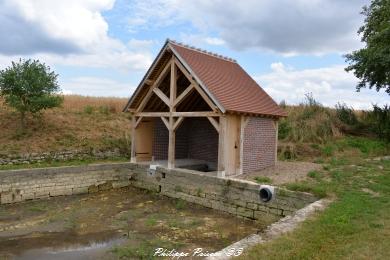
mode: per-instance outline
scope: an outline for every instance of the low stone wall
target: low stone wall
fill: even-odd
[[[132,164],[132,169],[133,175],[131,180],[131,184],[137,187],[156,191],[170,197],[183,199],[183,200],[230,213],[235,215],[253,219],[261,219],[267,214],[278,216],[286,216],[303,207],[317,200],[312,194],[291,191],[275,187],[275,198],[269,202],[262,202],[259,196],[260,184],[255,183],[243,180],[220,178],[185,169],[179,169],[169,170],[165,168],[159,167],[154,171],[150,170],[147,165],[142,165]]]
[[[105,151],[95,150],[88,151],[84,150],[60,151],[53,152],[39,153],[33,153],[17,155],[4,155],[0,154],[0,165],[26,164],[38,163],[41,162],[51,160],[61,161],[65,161],[74,159],[78,159],[95,158],[102,159],[123,156],[117,148],[113,150],[109,150]]]
[[[261,219],[267,214],[279,217],[288,215],[317,199],[311,194],[291,191],[275,187],[275,198],[269,202],[261,202],[259,195],[260,185],[252,182],[242,180],[221,178],[186,169],[178,169],[170,170],[160,167],[155,170],[151,170],[148,165],[124,163],[109,164],[33,169],[0,171],[0,204],[10,203],[33,199],[45,198],[55,196],[88,193],[131,185],[137,187],[154,191],[170,197],[180,199],[230,213],[239,216],[252,219]]]
[[[18,202],[28,200],[46,198],[56,196],[89,193],[107,189],[128,186],[132,173],[128,163],[117,163],[115,164],[107,164],[84,166],[76,166],[34,169],[13,170],[7,171],[0,171],[0,200],[1,204]]]

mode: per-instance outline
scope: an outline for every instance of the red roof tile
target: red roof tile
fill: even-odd
[[[185,46],[176,42],[168,41],[174,50],[186,64],[190,67],[192,71],[215,98],[223,107],[227,112],[251,113],[255,114],[277,116],[287,116],[286,112],[278,106],[276,102],[245,72],[238,63],[231,59],[204,51]]]

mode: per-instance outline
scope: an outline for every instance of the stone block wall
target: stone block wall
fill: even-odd
[[[243,173],[249,173],[254,171],[263,169],[275,165],[276,161],[276,151],[277,147],[276,140],[276,131],[277,131],[274,120],[269,118],[255,117],[250,117],[248,122],[244,130],[243,151]]]
[[[167,196],[180,199],[233,214],[239,216],[255,220],[263,218],[266,214],[278,217],[288,215],[301,208],[317,200],[313,195],[307,193],[295,192],[275,187],[275,198],[269,202],[262,202],[259,196],[260,184],[242,180],[234,179],[221,178],[185,169],[178,169],[170,170],[160,167],[155,171],[148,170],[148,166],[133,164],[132,169],[133,175],[131,181],[131,185],[141,188],[155,191]]]
[[[95,192],[99,190],[103,190],[128,186],[132,173],[128,163],[119,163],[115,164],[107,164],[84,166],[75,166],[37,169],[28,169],[18,170],[0,171],[0,200],[1,204],[17,202],[34,199],[39,199],[63,195],[69,195]]]
[[[158,192],[166,196],[180,199],[232,214],[238,216],[256,220],[267,216],[280,217],[288,215],[310,203],[314,202],[316,199],[312,194],[290,191],[275,187],[275,198],[271,201],[266,203],[261,201],[259,195],[260,185],[249,181],[234,179],[221,178],[186,169],[176,169],[170,170],[160,167],[155,170],[151,170],[148,165],[128,163],[116,163],[114,164],[105,164],[84,166],[60,167],[53,168],[0,171],[0,200],[1,204],[18,202],[27,200],[47,198],[56,196],[88,193],[131,185],[140,188]]]

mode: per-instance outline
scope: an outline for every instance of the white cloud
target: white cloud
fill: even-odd
[[[194,46],[198,48],[203,47],[201,48],[206,48],[211,45],[216,46],[221,46],[226,44],[224,40],[220,38],[216,37],[210,37],[206,34],[186,33],[180,33],[179,35],[179,39],[175,39],[173,40],[178,40],[180,42]]]
[[[329,67],[314,69],[297,70],[292,68],[288,68],[282,63],[274,63],[270,65],[272,72],[260,75],[254,77],[257,82],[278,102],[284,100],[290,104],[297,104],[302,102],[306,93],[312,93],[314,98],[319,101],[324,105],[329,106],[333,106],[339,102],[347,104],[357,109],[365,109],[370,108],[372,103],[385,104],[388,100],[388,95],[384,93],[378,93],[373,90],[364,89],[360,92],[357,92],[355,87],[358,81],[352,74],[344,71],[344,65],[338,65]]]
[[[136,23],[131,24],[132,30],[143,29],[156,25],[168,25],[172,23],[185,22],[189,21],[204,34],[217,31],[219,38],[236,50],[251,49],[269,50],[287,55],[297,55],[302,53],[317,54],[317,55],[331,52],[344,53],[361,46],[356,32],[364,18],[359,14],[363,5],[368,4],[368,0],[343,1],[337,0],[299,0],[295,1],[287,0],[281,0],[277,1],[267,0],[260,1],[256,0],[239,1],[233,0],[219,0],[213,1],[205,0],[191,1],[169,0],[151,0],[132,3],[132,9],[135,14],[131,16]]]
[[[210,45],[224,45],[225,43],[225,41],[223,39],[215,37],[206,37],[205,40],[205,42],[209,44]]]
[[[124,70],[145,70],[152,60],[150,52],[143,50],[139,51],[108,35],[108,25],[101,13],[113,8],[114,0],[71,0],[63,1],[41,0],[21,0],[17,1],[5,0],[0,5],[0,33],[7,36],[0,41],[0,53],[3,60],[8,58],[9,61],[21,56],[26,57],[38,58],[52,64],[59,64],[89,67],[99,67],[114,68]]]
[[[129,83],[125,83],[117,81],[112,79],[99,77],[78,77],[74,78],[66,79],[60,82],[64,94],[76,94],[88,96],[105,96],[126,97],[130,97],[134,91],[136,87]]]

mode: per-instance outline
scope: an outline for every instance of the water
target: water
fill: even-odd
[[[115,238],[105,241],[99,241],[101,242],[92,241],[87,244],[76,244],[67,246],[59,247],[48,247],[32,249],[25,251],[19,255],[15,255],[14,259],[27,260],[32,260],[36,259],[45,260],[53,259],[64,260],[73,259],[71,260],[84,259],[96,259],[101,257],[114,246],[122,244],[126,240],[123,238]]]

